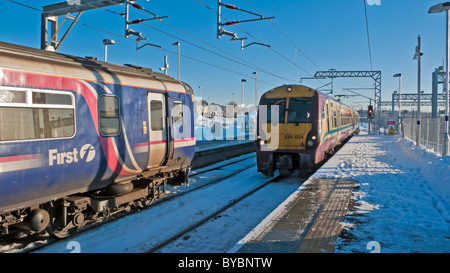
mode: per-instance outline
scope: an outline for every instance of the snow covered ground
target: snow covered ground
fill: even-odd
[[[145,252],[153,246],[183,229],[221,207],[260,185],[269,179],[256,171],[256,158],[252,157],[232,165],[213,171],[198,175],[191,179],[191,187],[196,187],[210,181],[236,173],[238,174],[220,182],[189,193],[168,202],[153,206],[139,212],[104,225],[100,227],[58,242],[36,252],[43,253],[66,253],[72,250],[71,245],[77,244],[81,253],[129,253]],[[271,184],[237,206],[227,210],[197,230],[192,231],[175,242],[164,247],[160,252],[206,253],[213,252],[224,253],[255,226],[281,202],[299,187],[299,179],[296,177]],[[181,188],[176,191],[185,190]]]
[[[250,114],[247,118],[244,116],[240,116],[237,118],[209,117],[204,116],[195,114],[194,118],[195,126],[195,133],[196,141],[198,142],[216,140],[255,140],[256,122],[255,114]]]
[[[443,157],[422,147],[416,147],[413,141],[396,136],[376,135],[367,135],[367,127],[363,126],[362,132],[353,138],[328,162],[313,176],[316,177],[347,178],[356,179],[359,187],[354,191],[352,205],[346,217],[344,229],[337,243],[335,252],[369,252],[373,250],[384,253],[391,252],[400,253],[423,252],[450,252],[450,156]]]
[[[367,135],[367,128],[363,125],[360,135],[356,135],[312,177],[348,178],[357,180],[358,187],[354,190],[352,201],[344,223],[344,229],[337,241],[335,252],[369,252],[373,249],[382,253],[393,252],[450,252],[450,156],[443,157],[422,147],[416,147],[414,142],[397,136]],[[223,182],[186,195],[181,198],[150,208],[116,221],[40,250],[39,252],[70,252],[70,243],[75,241],[80,244],[81,252],[142,252],[149,248],[156,242],[176,231],[216,207],[236,198],[240,191],[244,191],[263,183],[268,179],[256,171],[255,158],[250,158],[242,162],[211,172],[200,175],[192,179],[191,187],[205,183],[217,177],[222,177],[240,170],[245,170],[241,175],[232,177]],[[280,204],[300,187],[301,182],[294,178],[275,183],[237,208],[225,212],[218,218],[196,231],[161,250],[163,252],[226,252],[255,227]],[[0,252],[8,252],[8,246],[3,246]]]

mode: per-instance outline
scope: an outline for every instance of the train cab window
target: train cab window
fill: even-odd
[[[154,131],[162,131],[163,129],[163,110],[162,112],[163,106],[162,101],[158,100],[152,100],[150,101],[151,121],[151,130]]]
[[[312,118],[312,98],[290,98],[289,100],[288,115],[288,123],[306,123],[311,122]]]
[[[266,105],[267,107],[267,123],[271,123],[271,115],[272,107],[270,106],[278,106],[279,108],[279,121],[280,123],[284,123],[285,121],[286,101],[286,99],[284,98],[276,99],[272,99],[262,98],[260,104],[261,105]]]
[[[66,138],[74,136],[75,132],[75,109],[73,96],[70,92],[56,91],[41,91],[9,87],[2,87],[0,90],[0,141],[34,140],[39,139]],[[35,100],[34,98],[52,97],[54,95],[63,101],[54,100],[52,101],[40,100]]]
[[[114,96],[107,95],[103,95],[99,97],[99,104],[100,126],[100,133],[105,136],[117,135],[120,131],[120,120],[119,105],[119,101],[118,97]]]
[[[180,101],[175,101],[174,104],[174,123],[175,125],[179,125],[183,124],[183,103]]]

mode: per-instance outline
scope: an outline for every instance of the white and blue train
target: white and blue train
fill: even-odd
[[[150,69],[129,65],[119,65],[61,54],[0,42],[0,234],[8,234],[15,230],[26,230],[40,232],[46,229],[54,236],[66,237],[89,221],[105,217],[119,211],[128,210],[134,206],[145,206],[164,194],[166,183],[173,184],[187,183],[190,164],[195,152],[195,143],[193,113],[193,92],[190,86],[169,76],[154,72]]]

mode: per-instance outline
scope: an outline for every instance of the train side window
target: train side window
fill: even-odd
[[[75,136],[75,109],[73,96],[70,92],[56,91],[42,91],[10,87],[0,87],[0,141],[7,141],[30,140],[60,138],[68,138]],[[53,95],[61,100],[45,101],[36,101],[32,98],[43,97],[52,97]]]
[[[33,104],[38,104],[67,105],[72,105],[72,101],[71,96],[64,94],[43,93],[41,92],[33,92],[32,95],[32,100]]]
[[[162,101],[158,100],[152,100],[150,101],[151,121],[151,130],[154,131],[162,131],[163,129],[163,116],[162,105],[163,107]]]
[[[333,128],[337,127],[337,111],[333,111],[333,127],[332,125]]]
[[[120,131],[120,119],[119,104],[119,100],[117,96],[103,95],[99,97],[99,104],[100,126],[100,133],[105,136],[117,135]]]
[[[183,103],[180,101],[174,101],[174,119],[175,125],[179,125],[183,124]]]
[[[330,131],[330,123],[329,121],[330,117],[329,119],[330,115],[329,112],[329,108],[328,104],[325,104],[326,110],[326,114],[325,112],[327,125],[327,130]]]
[[[0,90],[0,103],[21,103],[26,104],[26,91],[3,90]]]

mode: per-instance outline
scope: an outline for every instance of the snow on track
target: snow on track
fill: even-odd
[[[38,251],[51,253],[68,252],[67,245],[70,241],[79,242],[82,253],[101,252],[145,252],[153,246],[197,221],[234,199],[239,198],[242,194],[262,184],[269,179],[256,171],[255,158],[251,158],[245,161],[225,167],[224,170],[216,170],[208,174],[201,174],[201,183],[227,174],[241,168],[247,164],[252,167],[240,173],[223,181],[186,194],[170,201],[156,205],[142,211],[106,224],[100,228],[91,230],[66,240],[62,240]],[[266,205],[253,207],[253,214],[259,211],[259,219],[253,215],[253,220],[240,222],[246,233],[274,208]],[[285,188],[284,195],[278,194],[272,200],[267,196],[274,195],[269,193],[259,195],[261,199],[254,200],[258,206],[263,202],[271,203],[275,206],[299,186],[297,185],[278,187]],[[190,251],[203,252],[214,251],[213,249],[204,248],[204,244],[192,245],[190,249],[178,250],[182,252]],[[216,229],[207,229],[210,238],[217,236]],[[240,239],[239,235],[234,235],[234,228],[228,231],[228,237],[236,236],[235,240]],[[240,216],[233,215],[238,218],[244,218],[249,213],[242,209]],[[230,244],[226,244],[223,248],[217,249],[215,251],[225,251]],[[227,239],[233,241],[233,238]]]

